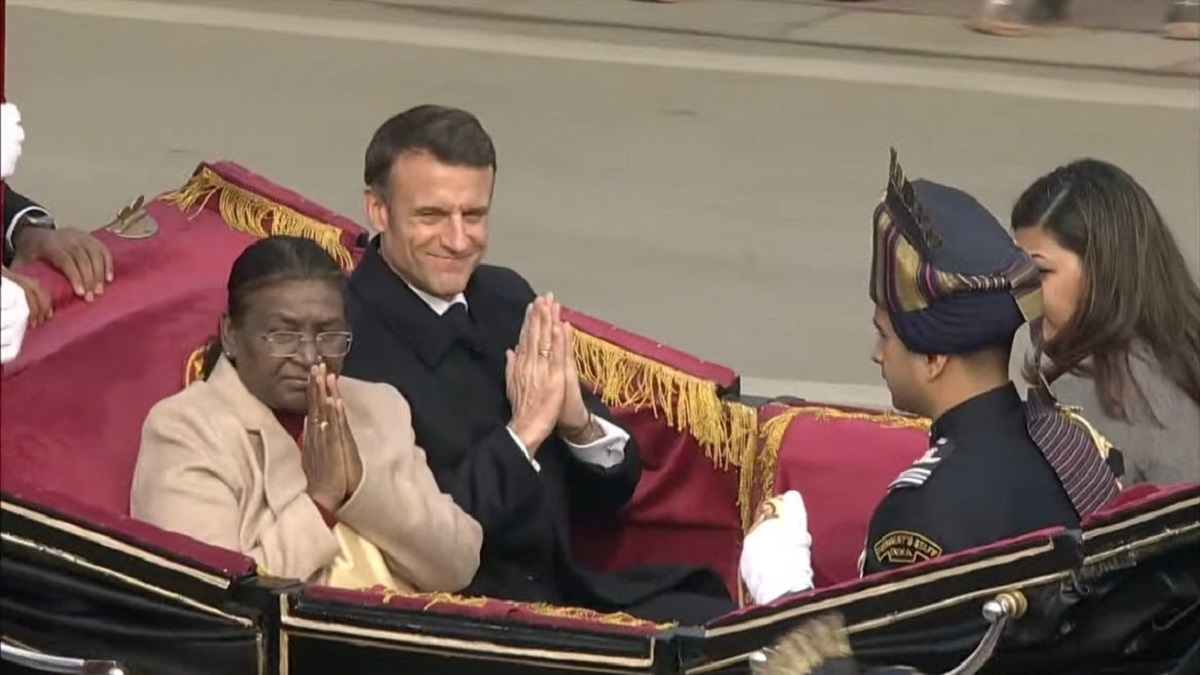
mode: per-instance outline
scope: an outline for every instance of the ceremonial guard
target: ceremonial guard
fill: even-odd
[[[927,181],[906,179],[893,151],[886,193],[873,214],[874,246],[870,283],[878,340],[873,356],[892,395],[893,406],[932,419],[930,450],[892,482],[870,521],[863,559],[864,574],[910,564],[1055,526],[1078,527],[1081,519],[1104,505],[1119,492],[1119,484],[1088,425],[1036,388],[1023,403],[1007,373],[1012,343],[1017,328],[1041,314],[1042,300],[1037,268],[994,217],[978,201],[961,190]]]

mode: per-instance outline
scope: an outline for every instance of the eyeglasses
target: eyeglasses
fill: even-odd
[[[345,356],[349,351],[352,340],[352,333],[343,331],[323,332],[311,337],[306,333],[286,331],[278,331],[264,334],[260,337],[267,343],[271,356],[282,358],[292,357],[299,354],[304,343],[313,342],[317,353],[320,357],[333,358]]]

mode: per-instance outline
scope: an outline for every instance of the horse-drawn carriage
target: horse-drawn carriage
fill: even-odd
[[[738,598],[744,598],[736,569],[743,536],[760,501],[785,489],[799,489],[809,507],[816,589],[762,606],[748,606],[703,626],[661,625],[624,615],[455,595],[336,589],[272,577],[248,558],[128,518],[128,496],[142,421],[151,405],[196,378],[200,346],[215,331],[231,262],[254,238],[280,232],[311,237],[349,270],[363,250],[363,235],[355,223],[232,163],[203,164],[182,187],[124,210],[104,232],[120,276],[91,304],[74,298],[65,282],[48,269],[31,270],[55,295],[55,317],[28,333],[23,354],[3,370],[0,481],[3,515],[0,615],[5,666],[51,672],[180,673],[575,673],[744,673],[757,652],[811,616],[841,613],[856,656],[865,663],[906,664],[928,672],[1083,673],[1169,673],[1200,640],[1200,485],[1131,488],[1077,531],[1052,529],[860,580],[856,564],[872,509],[893,477],[926,450],[926,420],[799,399],[765,401],[741,394],[736,373],[574,311],[575,357],[584,380],[601,394],[643,449],[645,470],[633,500],[615,520],[575,522],[574,540],[581,558],[603,570],[650,562],[704,564],[718,571]]]

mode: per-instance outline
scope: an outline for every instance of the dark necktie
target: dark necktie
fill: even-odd
[[[458,333],[465,336],[472,336],[474,331],[474,326],[464,303],[456,302],[449,307],[442,316],[442,319]]]
[[[456,302],[450,306],[442,316],[442,320],[452,329],[457,336],[459,341],[467,346],[473,355],[477,355],[481,350],[475,326],[469,314],[465,304]]]

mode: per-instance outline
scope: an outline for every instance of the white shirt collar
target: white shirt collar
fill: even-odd
[[[455,304],[461,303],[465,307],[467,307],[467,303],[464,293],[459,293],[450,300],[446,300],[429,294],[417,288],[405,281],[406,285],[439,316],[444,315],[447,310]]]

